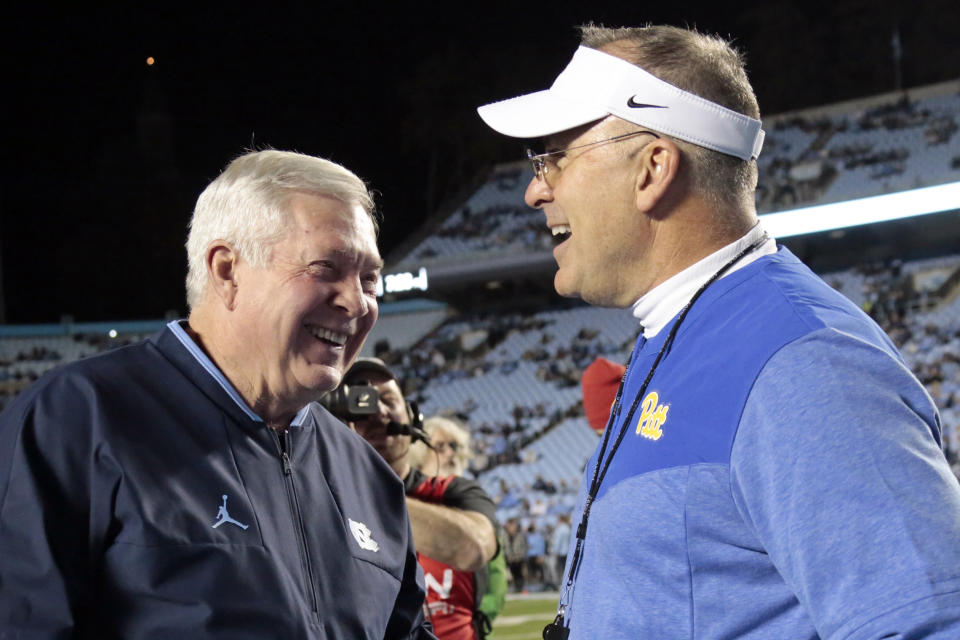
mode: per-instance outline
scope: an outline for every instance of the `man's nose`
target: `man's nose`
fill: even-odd
[[[534,176],[528,185],[524,197],[526,204],[532,208],[539,209],[545,204],[553,201],[553,192],[546,180],[542,180]]]
[[[378,404],[378,416],[386,425],[390,420],[390,414],[389,407],[381,400]]]
[[[363,317],[369,313],[369,302],[359,278],[346,278],[337,284],[334,301],[335,306],[344,309],[349,317]]]

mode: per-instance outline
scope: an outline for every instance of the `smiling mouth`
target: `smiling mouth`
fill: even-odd
[[[551,235],[555,246],[561,244],[570,237],[572,232],[570,225],[560,224],[550,228]]]
[[[348,338],[347,334],[337,332],[323,327],[308,325],[307,329],[313,337],[320,341],[331,345],[340,347],[344,346]]]

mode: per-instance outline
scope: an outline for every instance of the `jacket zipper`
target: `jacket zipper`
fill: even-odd
[[[311,600],[312,611],[318,615],[317,598],[303,523],[295,486],[293,481],[291,456],[292,452],[292,444],[289,432],[285,429],[282,433],[271,429],[275,435],[285,480],[285,487],[294,527],[294,531],[297,539],[304,579],[306,583],[306,590]]]

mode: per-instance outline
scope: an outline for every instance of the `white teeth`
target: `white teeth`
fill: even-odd
[[[572,233],[570,225],[557,225],[553,227],[552,226],[551,231],[552,235],[554,236]]]
[[[346,343],[348,336],[345,334],[340,333],[321,327],[310,327],[309,330],[314,337],[330,341],[342,346]]]

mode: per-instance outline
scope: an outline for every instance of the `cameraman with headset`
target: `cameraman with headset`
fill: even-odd
[[[475,620],[476,605],[484,588],[476,582],[477,575],[494,556],[497,549],[494,519],[495,505],[487,494],[476,482],[459,476],[429,477],[412,468],[409,460],[411,442],[422,439],[429,447],[429,436],[422,430],[422,419],[416,407],[405,400],[396,378],[387,366],[378,358],[359,358],[344,376],[340,387],[326,397],[325,403],[332,413],[344,420],[377,450],[404,483],[415,548],[425,574],[427,617],[432,621],[436,635],[442,640],[472,640],[483,637],[490,627],[483,628],[482,617]]]

